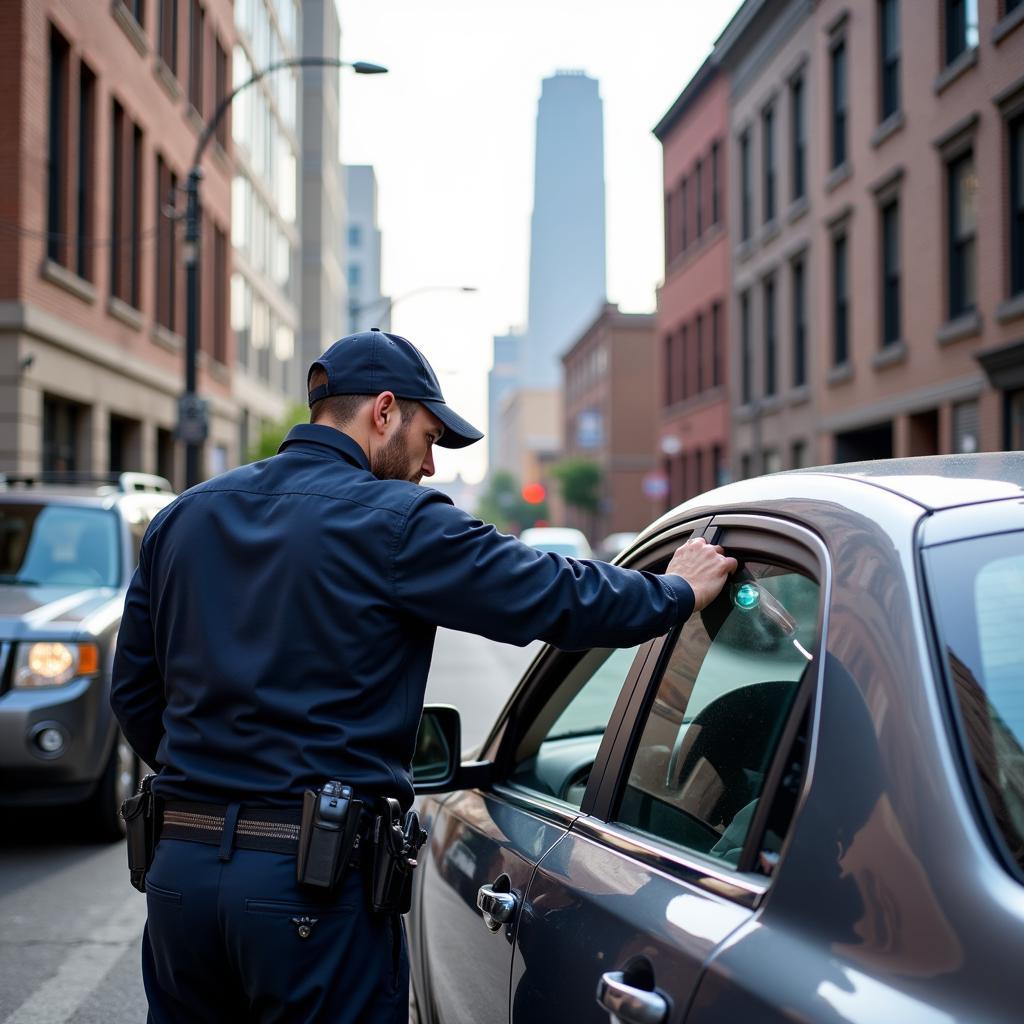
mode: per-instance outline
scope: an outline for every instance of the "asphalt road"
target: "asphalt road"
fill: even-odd
[[[129,886],[123,845],[92,845],[80,840],[81,826],[64,813],[4,813],[0,818],[0,1024],[138,1024],[146,1019],[146,1009],[139,964],[139,947],[145,920],[145,898]],[[463,634],[440,631],[427,690],[427,700],[454,704],[462,712],[464,749],[468,750],[482,742],[489,725],[538,647],[512,648]]]

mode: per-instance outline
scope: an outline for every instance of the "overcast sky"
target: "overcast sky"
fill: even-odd
[[[345,163],[370,163],[377,171],[385,292],[396,298],[392,326],[425,351],[439,375],[447,402],[486,431],[486,374],[491,362],[491,338],[526,321],[530,214],[532,206],[535,117],[542,79],[561,69],[579,69],[598,79],[604,104],[608,298],[627,312],[653,312],[663,259],[661,149],[651,132],[706,56],[739,4],[737,0],[516,0],[339,0],[343,58],[381,63],[391,70],[387,76],[342,75],[341,152]],[[484,442],[459,452],[439,452],[437,479],[481,479],[487,467]],[[402,297],[417,288],[477,286],[477,295],[438,290]]]

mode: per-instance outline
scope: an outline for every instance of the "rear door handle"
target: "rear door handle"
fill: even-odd
[[[624,972],[607,972],[601,976],[597,990],[597,1002],[609,1013],[611,1020],[620,1024],[663,1024],[669,1017],[669,1002],[657,992],[638,988],[626,983]]]
[[[511,891],[511,881],[507,875],[503,874],[493,883],[480,886],[477,896],[477,905],[489,930],[496,932],[505,924],[509,923],[513,920],[518,902],[518,896]]]

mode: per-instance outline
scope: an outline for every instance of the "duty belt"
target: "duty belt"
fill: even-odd
[[[232,848],[296,855],[300,830],[301,810],[291,808],[247,807],[237,804],[223,805],[174,801],[164,801],[159,838],[198,842],[220,847],[224,853]],[[350,863],[358,866],[360,848],[369,836],[372,821],[367,814],[358,834]]]

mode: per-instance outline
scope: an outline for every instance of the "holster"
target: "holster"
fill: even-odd
[[[142,779],[137,793],[123,802],[120,812],[126,826],[127,850],[131,886],[142,892],[146,892],[145,877],[154,855],[158,826],[156,800],[151,787],[155,774],[149,774]]]
[[[373,839],[373,856],[370,897],[373,910],[379,913],[407,913],[411,906],[413,872],[417,865],[418,851],[426,840],[428,834],[420,828],[418,814],[410,809],[403,822],[400,804],[394,798],[386,798],[383,803],[383,811],[375,820]]]

